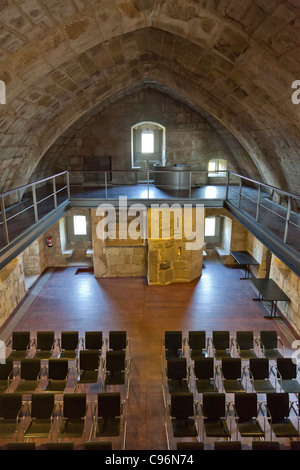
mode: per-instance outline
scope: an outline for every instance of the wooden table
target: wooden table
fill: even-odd
[[[280,289],[273,279],[265,278],[261,279],[260,277],[256,279],[252,279],[253,284],[259,292],[259,297],[252,300],[259,301],[267,301],[271,302],[271,314],[264,318],[276,318],[276,310],[278,301],[290,301],[289,297]],[[281,318],[278,315],[277,318]]]
[[[230,253],[234,259],[240,266],[245,268],[245,275],[244,277],[239,279],[250,279],[250,273],[249,266],[252,265],[259,265],[259,263],[249,252],[245,251],[231,251]]]

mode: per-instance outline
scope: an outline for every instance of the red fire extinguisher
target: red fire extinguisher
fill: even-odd
[[[52,236],[48,236],[46,239],[46,243],[49,248],[53,246],[53,241]]]

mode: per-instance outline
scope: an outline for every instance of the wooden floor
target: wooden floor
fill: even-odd
[[[1,330],[2,338],[11,330],[30,330],[33,337],[40,330],[55,330],[57,338],[62,330],[78,330],[81,336],[88,330],[102,330],[105,337],[112,330],[125,330],[131,339],[132,357],[130,394],[128,404],[128,416],[126,450],[167,450],[164,423],[164,412],[161,383],[161,340],[166,330],[181,330],[186,337],[188,330],[206,330],[208,337],[215,330],[229,330],[234,337],[237,330],[253,330],[258,337],[260,330],[276,329],[289,351],[294,334],[283,321],[265,319],[266,310],[262,304],[251,299],[256,295],[249,280],[240,280],[241,270],[226,267],[213,257],[206,259],[202,277],[191,283],[173,285],[162,287],[148,287],[145,278],[95,279],[91,272],[76,274],[76,267],[58,269],[48,272],[46,281],[37,294],[36,291],[43,277],[37,283],[19,308]],[[94,399],[97,389],[91,385],[88,391],[89,398]]]

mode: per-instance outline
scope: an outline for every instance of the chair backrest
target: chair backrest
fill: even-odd
[[[50,358],[48,362],[48,375],[50,380],[65,380],[67,376],[68,372],[68,360],[63,358],[60,359],[56,358]]]
[[[278,345],[278,340],[277,331],[273,330],[264,330],[260,332],[260,339],[265,349],[276,349]]]
[[[215,441],[214,444],[214,449],[223,451],[224,450],[228,450],[232,451],[233,450],[242,450],[242,446],[241,441]]]
[[[34,442],[11,442],[7,444],[7,450],[25,450],[23,451],[27,450],[32,451],[36,449],[36,443]]]
[[[50,393],[38,393],[32,394],[31,401],[31,417],[39,419],[49,419],[53,413],[55,401],[54,400],[54,394]]]
[[[79,355],[79,364],[80,370],[97,370],[99,367],[99,355],[97,351],[93,350],[80,350]]]
[[[28,331],[16,331],[12,333],[12,349],[14,350],[23,351],[27,349],[30,342],[30,332]]]
[[[236,339],[240,350],[246,350],[253,349],[254,345],[254,335],[253,331],[237,331],[236,334]]]
[[[186,358],[172,358],[167,361],[167,375],[168,379],[173,380],[181,380],[186,378],[187,376],[187,363]]]
[[[177,443],[177,450],[184,450],[182,451],[191,450],[204,450],[204,443],[202,442],[190,441],[192,442],[186,442],[182,441]]]
[[[84,450],[112,450],[112,442],[110,441],[95,441],[93,442],[85,442],[84,446]]]
[[[86,332],[85,333],[85,347],[86,349],[95,350],[102,350],[103,334],[101,331],[88,331]]]
[[[22,360],[21,359],[20,372],[21,379],[26,380],[37,380],[38,377],[40,373],[41,367],[41,362],[39,359],[31,358],[26,358]]]
[[[79,340],[79,335],[78,331],[62,331],[61,334],[61,345],[62,349],[67,350],[73,350],[77,349]]]
[[[46,451],[47,450],[73,450],[74,448],[74,443],[72,442],[49,442],[45,444]]]
[[[285,418],[289,417],[289,393],[282,393],[276,392],[278,393],[267,393],[267,406],[270,412],[272,418],[272,422],[274,423],[283,421]]]
[[[189,346],[191,350],[201,350],[206,348],[206,332],[204,331],[189,331],[188,338]]]
[[[267,358],[250,358],[249,361],[249,367],[254,380],[261,380],[269,378],[269,359]]]
[[[182,418],[190,417],[194,415],[194,398],[191,392],[175,392],[171,394],[170,411],[171,417]]]
[[[206,358],[199,358],[195,359],[194,364],[195,375],[197,379],[210,379],[214,377],[214,359],[209,357],[204,357]]]
[[[109,349],[114,350],[125,350],[127,346],[127,335],[126,331],[110,331],[109,334]]]
[[[119,392],[110,392],[106,393],[98,393],[98,417],[108,418],[119,417],[121,414],[121,396]]]
[[[55,336],[55,332],[53,331],[38,331],[37,334],[37,349],[44,350],[51,350],[54,344]]]
[[[258,412],[257,407],[258,406],[257,399],[257,394],[249,392],[247,393],[235,393],[234,397],[234,401],[237,415],[241,421],[245,421],[249,420],[254,417],[257,417]]]
[[[209,420],[217,420],[225,416],[225,408],[226,406],[225,393],[203,393],[203,413],[205,417]]]
[[[277,367],[278,371],[283,379],[287,380],[296,379],[297,377],[297,364],[294,362],[292,358],[277,358]]]
[[[0,363],[0,380],[7,380],[13,370],[13,361],[7,360],[6,361],[4,364]]]
[[[165,331],[165,340],[164,338],[165,344],[165,349],[172,351],[177,351],[182,348],[182,332],[180,331]]]
[[[230,346],[230,332],[228,331],[214,331],[213,330],[212,335],[213,344],[216,350],[225,350],[229,348]]]
[[[84,417],[86,413],[86,393],[65,393],[63,396],[63,416],[72,419],[79,419]]]
[[[22,407],[22,394],[6,393],[0,393],[0,417],[6,419],[16,419]]]
[[[107,351],[106,354],[106,370],[112,372],[124,371],[126,367],[125,362],[126,357],[125,352],[126,351],[120,350],[122,351],[117,350],[119,351]]]
[[[279,450],[280,448],[280,443],[277,441],[252,441],[252,450]]]
[[[239,358],[222,358],[222,373],[225,379],[233,380],[236,379],[240,379],[242,374],[241,373],[241,359]]]

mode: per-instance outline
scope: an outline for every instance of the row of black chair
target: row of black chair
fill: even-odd
[[[277,451],[281,449],[280,442],[278,441],[251,441],[251,449],[255,451],[260,450],[273,450]],[[241,441],[215,441],[213,445],[214,446],[214,450],[218,450],[222,451],[227,450],[231,451],[238,450],[243,450]],[[203,442],[196,442],[193,441],[189,442],[177,442],[177,450],[185,451],[192,450],[205,450],[205,446]],[[298,441],[292,441],[290,444],[290,450],[300,450],[300,446]],[[207,448],[211,451],[211,446]]]
[[[199,357],[195,359],[192,365],[188,365],[186,357],[178,357],[166,360],[166,365],[162,375],[162,386],[164,398],[164,403],[166,393],[191,391],[195,389],[199,393],[205,393],[222,391],[226,393],[247,392],[266,393],[279,391],[296,394],[300,394],[300,384],[297,379],[298,371],[297,365],[292,358],[278,358],[275,364],[269,365],[269,358],[261,357],[256,357],[250,358],[248,365],[243,365],[241,358],[231,357],[223,358],[220,362],[216,362],[214,358],[210,357]]]
[[[272,360],[281,357],[285,357],[285,347],[280,337],[275,330],[262,330],[257,338],[253,331],[236,331],[235,337],[232,337],[229,331],[213,331],[210,337],[205,330],[198,331],[189,331],[187,337],[183,337],[182,331],[166,331],[162,340],[162,360],[167,360],[173,357],[185,356],[193,360],[199,357],[203,357],[212,356],[219,360],[225,357],[231,357],[236,355],[243,360],[248,360],[253,357],[262,356]]]
[[[86,331],[83,337],[80,336],[78,331],[62,331],[59,337],[55,337],[55,331],[37,331],[36,336],[32,338],[29,331],[14,331],[6,344],[7,352],[7,360],[18,361],[28,357],[32,357],[43,360],[55,357],[65,358],[69,360],[77,360],[79,349],[83,349],[96,351],[101,355],[105,346],[107,350],[117,351],[118,350],[124,350],[130,354],[130,340],[127,336],[126,331],[109,331],[108,337],[104,339],[102,331]]]
[[[22,431],[23,441],[27,442],[31,439],[44,438],[50,438],[51,443],[56,430],[56,441],[66,438],[70,439],[87,438],[87,416],[89,408],[91,409],[91,427],[88,440],[100,438],[122,438],[121,449],[125,448],[127,422],[125,406],[126,401],[121,399],[121,394],[117,392],[98,393],[97,398],[93,403],[88,401],[86,393],[65,393],[60,401],[56,401],[53,393],[42,393],[32,394],[31,399],[23,403],[21,394],[0,393],[0,438],[12,438],[16,435],[16,443],[19,435]],[[28,418],[26,426],[21,424]],[[54,428],[57,423],[57,429]]]
[[[50,442],[45,444],[45,446],[37,447],[36,442],[24,442],[20,443],[16,442],[11,442],[1,448],[1,450],[8,450],[12,451],[17,450],[27,450],[31,451],[36,450],[45,450],[49,451],[54,450],[74,450],[74,442],[70,441],[68,442],[58,442],[52,443]],[[113,450],[112,441],[93,442],[89,442],[85,442],[81,450],[96,450],[109,451]]]
[[[172,437],[176,439],[193,438],[200,443],[200,418],[202,422],[202,442],[206,438],[221,438],[231,440],[234,432],[238,441],[238,436],[266,440],[268,422],[271,441],[273,432],[277,438],[299,439],[299,402],[290,402],[288,393],[267,393],[265,402],[259,402],[256,393],[236,393],[232,402],[227,402],[225,393],[203,393],[201,403],[195,400],[192,392],[172,392],[170,396],[170,400],[167,404],[165,425],[168,448],[170,450],[170,433],[169,429],[171,426]],[[293,424],[293,419],[297,419],[297,426]],[[259,421],[261,417],[263,424]]]

